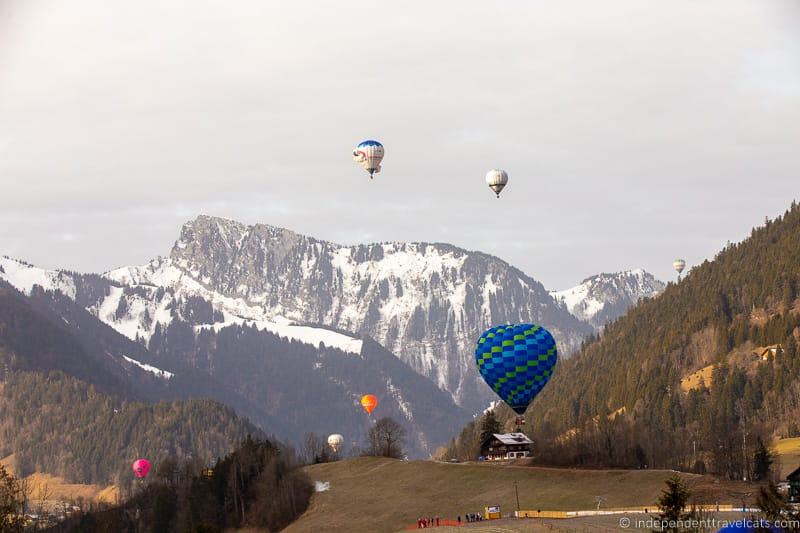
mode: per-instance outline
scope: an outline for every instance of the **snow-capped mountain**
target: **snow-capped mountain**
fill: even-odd
[[[96,316],[130,338],[146,342],[177,318],[192,324],[196,331],[243,323],[290,338],[317,345],[321,342],[357,355],[360,341],[341,332],[368,335],[417,371],[448,391],[458,403],[472,411],[484,408],[493,395],[479,378],[474,363],[474,342],[487,327],[506,322],[536,322],[548,328],[557,339],[562,357],[569,354],[593,328],[575,317],[555,301],[540,283],[498,258],[446,244],[396,243],[345,246],[303,236],[285,229],[262,224],[249,226],[230,220],[202,215],[184,225],[169,256],[140,266],[119,268],[103,275],[107,288],[75,289],[62,273],[16,273],[29,285],[38,275],[47,278],[39,281],[59,285]]]
[[[552,291],[551,295],[560,302],[577,318],[590,322],[598,331],[602,329],[604,325],[622,315],[632,306],[641,299],[655,296],[665,288],[665,284],[657,279],[651,274],[641,269],[636,269],[612,274],[602,273],[585,279],[577,286],[561,291]]]
[[[140,267],[127,267],[107,273],[106,277],[126,287],[141,287],[141,299],[152,301],[159,288],[172,288],[176,295],[200,294],[224,315],[213,322],[247,319],[260,323],[321,324],[341,330],[368,334],[420,373],[451,393],[458,403],[475,407],[484,405],[490,394],[474,369],[474,343],[482,331],[496,323],[529,321],[543,324],[555,334],[563,355],[573,350],[592,327],[576,319],[554,301],[541,284],[500,259],[477,252],[471,252],[446,244],[396,243],[344,246],[300,235],[285,229],[264,225],[247,226],[232,220],[202,216],[184,225],[169,257]],[[139,315],[135,333],[146,338],[165,311],[163,305],[147,316]],[[110,300],[97,310],[102,319],[114,323],[109,317],[116,300]],[[135,316],[145,306],[144,302],[131,304],[125,316]]]
[[[0,258],[0,343],[21,355],[22,367],[44,371],[61,370],[123,398],[156,401],[161,399],[211,397],[236,409],[266,431],[297,442],[309,431],[346,434],[350,445],[359,445],[370,422],[360,406],[360,397],[367,392],[378,395],[381,416],[391,416],[402,422],[409,432],[408,453],[416,457],[425,456],[448,439],[471,415],[454,404],[453,398],[374,341],[329,328],[295,324],[285,319],[273,321],[255,319],[235,302],[225,302],[187,282],[155,286],[147,283],[124,285],[110,277],[46,270],[8,258]],[[36,331],[60,347],[46,350],[27,330]]]

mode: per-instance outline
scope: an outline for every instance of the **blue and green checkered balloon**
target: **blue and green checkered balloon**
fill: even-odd
[[[479,339],[476,348],[476,362],[482,376],[495,393],[513,409],[517,414],[522,415],[530,403],[549,380],[557,361],[557,348],[555,340],[549,332],[541,326],[529,324],[507,324],[493,327],[484,332]]]

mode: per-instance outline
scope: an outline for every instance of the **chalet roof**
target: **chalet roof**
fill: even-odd
[[[771,355],[775,352],[779,351],[783,349],[781,344],[773,344],[775,345],[770,345],[765,347],[761,350],[760,354],[762,357],[768,354]]]
[[[494,437],[498,439],[502,443],[507,445],[520,444],[533,444],[533,441],[528,438],[524,433],[506,433],[504,434],[493,434]]]

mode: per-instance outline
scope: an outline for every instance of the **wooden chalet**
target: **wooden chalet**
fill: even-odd
[[[505,433],[503,434],[493,434],[481,443],[480,452],[482,457],[489,461],[509,460],[531,456],[532,447],[534,443],[523,433]]]

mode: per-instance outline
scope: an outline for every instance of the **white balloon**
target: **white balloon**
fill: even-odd
[[[486,183],[497,196],[499,198],[500,193],[507,184],[508,182],[508,175],[504,170],[498,169],[491,169],[486,175]]]
[[[328,444],[334,452],[334,453],[338,452],[340,448],[344,442],[344,437],[339,434],[332,434],[328,437],[327,442]]]
[[[686,264],[685,260],[678,258],[680,259],[676,259],[673,263],[673,268],[678,272],[679,276],[685,268]]]
[[[353,152],[353,160],[365,169],[370,175],[371,180],[374,174],[381,171],[381,163],[384,156],[384,147],[380,142],[373,140],[365,140],[356,147]]]

